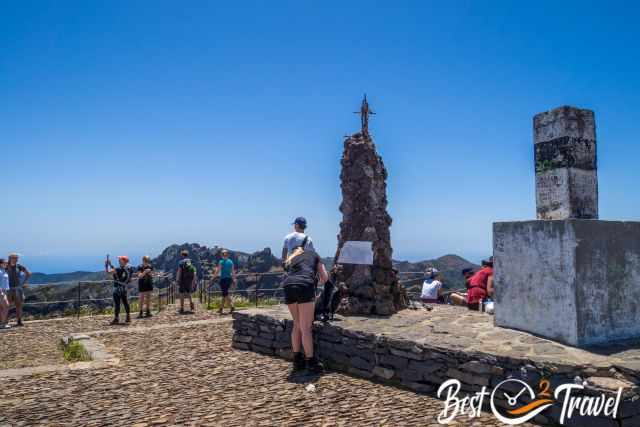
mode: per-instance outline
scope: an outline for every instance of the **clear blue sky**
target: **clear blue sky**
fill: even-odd
[[[640,8],[637,2],[467,1],[446,2],[298,1],[283,2],[67,1],[5,1],[0,4],[0,143],[4,160],[0,175],[6,191],[0,214],[0,254],[15,249],[37,264],[38,256],[95,258],[107,253],[156,254],[168,244],[187,241],[251,251],[268,246],[278,250],[294,216],[307,216],[312,237],[322,255],[334,254],[340,214],[339,165],[343,135],[359,130],[355,112],[365,91],[376,114],[370,128],[389,171],[388,190],[395,258],[416,260],[454,252],[475,260],[491,252],[491,222],[535,218],[532,115],[565,104],[594,109],[597,119],[601,219],[638,219],[640,133]]]

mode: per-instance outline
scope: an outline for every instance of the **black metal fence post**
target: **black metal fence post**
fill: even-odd
[[[81,282],[79,281],[78,280],[77,288],[77,292],[76,311],[77,317],[79,320],[80,316],[80,296],[81,292],[80,287]]]

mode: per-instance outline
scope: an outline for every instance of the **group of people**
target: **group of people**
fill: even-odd
[[[152,317],[151,308],[151,295],[153,288],[154,269],[149,256],[143,256],[141,265],[136,268],[130,265],[129,256],[118,256],[118,266],[114,267],[108,256],[105,262],[105,272],[112,277],[113,285],[112,293],[114,305],[114,318],[110,324],[115,325],[120,324],[121,305],[125,311],[125,323],[130,323],[131,317],[128,293],[128,286],[136,277],[138,281],[139,301],[139,311],[138,318]],[[178,295],[180,303],[179,314],[185,314],[185,299],[189,302],[190,313],[194,311],[195,307],[192,296],[197,287],[197,269],[190,258],[187,250],[182,250],[175,277],[178,287]],[[218,312],[222,315],[225,305],[229,306],[231,313],[235,310],[229,294],[229,289],[236,280],[236,271],[234,263],[229,257],[229,253],[226,249],[221,252],[222,259],[218,262],[214,271],[214,277],[220,277],[219,283],[222,293],[222,302]]]
[[[8,260],[0,258],[0,331],[9,329],[8,316],[11,305],[15,305],[16,317],[16,327],[23,327],[22,316],[24,297],[24,288],[28,286],[28,281],[31,276],[31,272],[25,267],[19,263],[19,254],[13,253],[8,256]]]
[[[425,277],[422,288],[421,296],[421,300],[426,303],[449,303],[453,305],[465,306],[470,310],[483,311],[484,304],[490,302],[494,294],[493,279],[493,256],[488,259],[482,261],[480,270],[475,271],[471,268],[466,268],[462,270],[466,288],[466,292],[455,292],[445,293],[440,273],[436,268],[428,268],[425,272]]]

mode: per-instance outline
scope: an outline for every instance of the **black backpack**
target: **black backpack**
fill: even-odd
[[[342,290],[329,279],[324,285],[323,292],[316,298],[314,310],[314,314],[315,320],[319,320],[323,322],[326,322],[334,319],[334,315],[340,305],[342,298]]]
[[[187,259],[186,262],[180,264],[181,268],[181,272],[180,277],[182,284],[191,284],[193,281],[196,274],[196,268],[192,264],[191,260]]]

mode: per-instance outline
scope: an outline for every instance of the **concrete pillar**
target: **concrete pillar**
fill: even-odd
[[[537,220],[585,219],[598,219],[598,196],[596,150],[595,120],[593,111],[565,106],[535,115],[533,120],[535,156],[536,186],[536,202]]]

